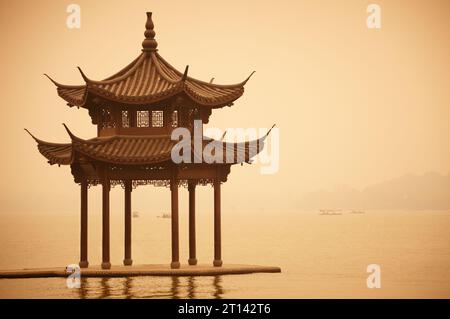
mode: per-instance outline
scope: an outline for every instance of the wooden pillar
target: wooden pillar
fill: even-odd
[[[178,182],[176,179],[172,179],[170,183],[171,195],[171,217],[172,249],[172,257],[171,268],[180,268],[179,257],[179,237],[178,214]]]
[[[86,179],[82,179],[80,187],[81,193],[80,226],[80,259],[79,266],[82,268],[87,268],[89,264],[88,261],[88,184]]]
[[[101,269],[111,269],[110,256],[110,202],[109,204],[110,183],[109,179],[105,179],[102,183],[102,260]]]
[[[213,265],[217,267],[222,266],[221,251],[221,201],[220,180],[216,179],[214,181],[214,258]]]
[[[125,227],[124,242],[125,247],[123,264],[127,266],[132,265],[131,248],[131,244],[132,236],[131,234],[132,224],[131,201],[132,183],[131,179],[124,182],[125,190],[124,189],[125,196],[124,200],[125,204],[125,219],[124,223]]]
[[[195,218],[195,196],[196,182],[188,182],[189,202],[189,259],[188,261],[189,265],[197,265],[196,252],[196,241]]]

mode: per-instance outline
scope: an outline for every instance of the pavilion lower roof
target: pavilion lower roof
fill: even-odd
[[[160,163],[171,161],[171,151],[176,142],[171,140],[170,135],[150,136],[125,136],[99,137],[87,140],[76,137],[72,135],[72,139],[71,143],[61,144],[46,142],[35,138],[38,145],[39,152],[47,159],[50,164],[69,165],[75,162],[81,157],[89,160],[120,165],[147,165]],[[228,164],[235,164],[245,162],[250,162],[252,157],[256,155],[263,148],[264,144],[265,136],[257,140],[250,142],[233,143],[214,140],[204,141],[203,148],[207,147],[208,142],[219,143],[218,149],[221,147],[223,159],[222,162]],[[192,161],[202,155],[192,145]],[[209,163],[213,163],[213,157],[203,155],[204,162]],[[226,158],[230,151],[234,152],[233,158]]]
[[[116,74],[102,81],[95,81],[88,78],[82,73],[86,85],[73,86],[60,84],[52,80],[57,87],[58,94],[71,106],[85,107],[89,96],[99,96],[117,103],[142,105],[154,103],[179,94],[184,93],[197,104],[214,108],[229,105],[243,94],[244,86],[248,79],[240,83],[232,85],[220,85],[201,81],[187,76],[187,68],[184,74],[177,70],[166,61],[155,51],[141,53],[132,63]]]

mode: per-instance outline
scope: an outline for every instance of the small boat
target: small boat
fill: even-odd
[[[319,211],[319,215],[341,215],[343,214],[339,211],[341,210],[323,210],[323,209]]]
[[[132,216],[135,218],[139,217],[139,213],[137,211],[133,211]]]
[[[363,211],[359,211],[353,210],[348,213],[350,214],[365,214],[365,212]]]

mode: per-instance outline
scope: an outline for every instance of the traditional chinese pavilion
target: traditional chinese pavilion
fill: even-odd
[[[66,127],[71,142],[64,144],[46,142],[33,136],[37,143],[39,152],[47,159],[49,164],[69,165],[75,181],[81,188],[81,210],[80,267],[88,267],[88,187],[95,185],[102,185],[102,269],[110,269],[110,186],[122,185],[125,198],[124,265],[132,265],[131,246],[131,197],[132,189],[140,185],[169,186],[171,193],[171,212],[172,268],[179,268],[178,186],[187,186],[189,194],[189,265],[196,265],[195,190],[197,185],[213,184],[214,193],[214,266],[222,266],[221,245],[221,183],[226,182],[232,164],[247,162],[262,149],[265,136],[255,141],[236,143],[215,141],[223,144],[223,154],[230,150],[243,152],[243,157],[236,156],[222,163],[216,162],[198,161],[175,163],[171,158],[171,150],[177,142],[171,139],[171,132],[178,127],[186,128],[193,132],[195,119],[207,124],[212,110],[230,105],[244,93],[244,86],[248,80],[232,85],[220,85],[198,80],[188,76],[188,67],[181,73],[167,62],[158,52],[152,15],[148,12],[144,39],[140,55],[127,66],[112,76],[100,81],[90,79],[79,69],[85,83],[81,85],[64,85],[50,79],[56,86],[58,95],[67,102],[68,106],[86,109],[97,128],[97,137],[87,140],[77,137]],[[193,149],[191,156],[203,156]],[[202,149],[207,144],[203,140]]]

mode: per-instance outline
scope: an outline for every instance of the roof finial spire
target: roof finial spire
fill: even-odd
[[[189,65],[186,65],[186,67],[184,73],[182,77],[182,81],[185,81],[187,78],[189,67]]]
[[[146,28],[145,34],[144,32],[145,37],[144,41],[142,43],[143,48],[142,51],[155,51],[157,47],[157,43],[155,39],[154,40],[155,35],[154,26],[152,19],[152,12],[147,12],[147,21],[145,26]]]

